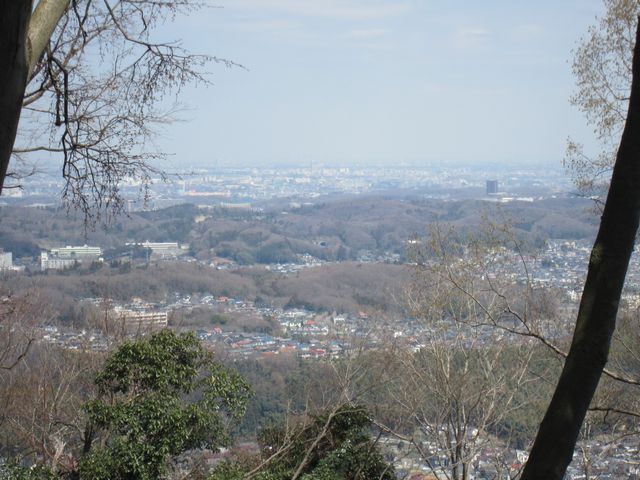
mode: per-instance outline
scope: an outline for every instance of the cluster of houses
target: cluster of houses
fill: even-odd
[[[640,468],[637,461],[638,447],[634,440],[635,436],[621,435],[616,438],[605,436],[580,442],[565,476],[565,480],[586,480],[590,479],[611,480],[625,479],[632,480],[640,479]],[[444,478],[451,478],[451,464],[441,448],[428,441],[421,442],[421,451],[428,454],[426,459],[418,454],[408,443],[389,436],[379,438],[379,443],[388,460],[394,464],[398,478],[414,480],[438,480]],[[469,463],[468,479],[473,480],[486,480],[515,478],[522,469],[528,458],[527,451],[506,447],[496,438],[478,447]]]
[[[100,310],[100,326],[104,330],[103,322],[108,322],[110,333],[135,334],[150,332],[168,326],[170,317],[179,311],[185,313],[205,305],[221,315],[232,318],[241,317],[268,320],[273,327],[271,334],[264,331],[241,331],[233,326],[212,324],[194,330],[201,340],[215,349],[224,349],[230,356],[245,357],[265,357],[283,354],[292,354],[304,358],[336,358],[354,349],[379,349],[391,342],[414,351],[424,347],[424,339],[431,335],[430,328],[438,328],[410,318],[381,319],[364,312],[351,314],[345,313],[316,312],[302,308],[281,308],[257,305],[251,301],[221,296],[203,295],[182,296],[175,294],[171,302],[149,303],[137,298],[126,304],[118,304],[102,299],[84,299]],[[102,333],[97,331],[77,333],[59,331],[54,340],[63,346],[66,341],[69,348],[83,348],[101,350],[105,342]],[[180,328],[179,321],[175,328]]]

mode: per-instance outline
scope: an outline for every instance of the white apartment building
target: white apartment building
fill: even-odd
[[[50,254],[52,257],[65,258],[90,258],[92,257],[96,259],[102,256],[102,249],[99,247],[95,247],[89,246],[85,244],[84,246],[68,246],[59,248],[55,248],[50,250]]]
[[[73,267],[76,263],[77,260],[73,258],[66,258],[50,257],[48,252],[41,252],[40,259],[40,265],[41,271],[45,271],[50,269],[55,270],[59,270]]]
[[[85,246],[69,246],[58,248],[54,248],[47,252],[41,252],[40,259],[40,266],[42,271],[50,269],[63,269],[73,267],[78,262],[99,260],[102,255],[102,249],[99,247]]]
[[[127,245],[132,245],[150,249],[153,255],[162,256],[173,256],[177,255],[181,253],[180,245],[176,242],[154,242],[146,241],[141,243],[127,243]]]

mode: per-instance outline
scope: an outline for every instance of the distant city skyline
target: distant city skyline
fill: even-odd
[[[604,9],[600,0],[582,0],[523,2],[488,0],[484,2],[431,0],[228,0],[219,3],[222,8],[206,8],[165,27],[161,35],[183,39],[188,49],[229,59],[247,68],[228,68],[211,64],[213,87],[186,88],[180,98],[187,108],[180,116],[187,121],[169,125],[157,145],[173,155],[161,167],[218,165],[222,166],[319,165],[354,165],[389,166],[431,164],[561,164],[568,135],[586,144],[587,152],[595,150],[591,131],[578,110],[568,104],[575,85],[571,72],[571,51]]]

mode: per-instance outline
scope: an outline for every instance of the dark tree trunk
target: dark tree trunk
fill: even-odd
[[[0,0],[0,192],[1,194],[16,135],[28,74],[27,49],[27,30],[33,2],[29,0]]]
[[[636,35],[632,72],[633,76],[628,114],[617,156],[599,231],[591,254],[587,277],[582,296],[572,343],[554,395],[542,422],[523,473],[521,480],[561,480],[571,460],[581,426],[607,360],[612,336],[615,328],[617,311],[629,261],[632,253],[640,215],[640,28]]]

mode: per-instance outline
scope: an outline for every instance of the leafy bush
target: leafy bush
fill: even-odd
[[[204,349],[192,333],[177,334],[170,330],[163,330],[146,339],[124,343],[108,359],[103,370],[96,378],[99,396],[84,406],[93,428],[101,433],[101,442],[93,442],[89,453],[81,459],[79,466],[80,478],[96,480],[105,479],[123,479],[150,480],[160,478],[166,470],[169,459],[187,450],[195,448],[216,448],[228,444],[229,440],[224,421],[225,416],[237,419],[243,415],[249,395],[249,387],[242,377],[229,371],[213,360],[212,354]]]

